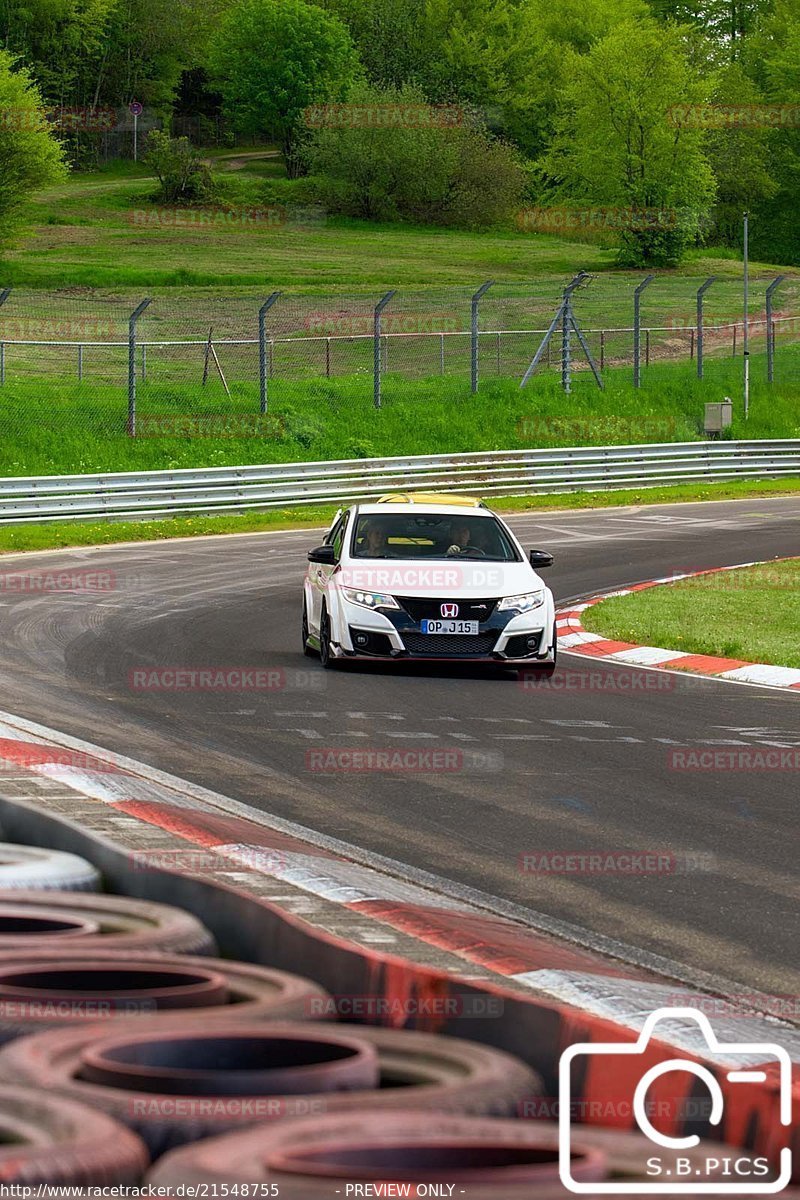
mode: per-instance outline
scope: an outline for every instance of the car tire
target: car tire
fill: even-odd
[[[0,898],[0,953],[40,951],[44,955],[57,954],[61,945],[71,949],[112,950],[131,955],[142,951],[210,955],[214,954],[216,945],[213,935],[190,913],[168,905],[136,899],[98,894],[63,893],[38,891],[10,892]]]
[[[314,657],[314,652],[308,643],[309,631],[307,605],[305,595],[303,601],[302,626],[302,651],[305,657]]]
[[[150,1159],[143,1142],[126,1127],[103,1113],[71,1100],[52,1096],[41,1091],[13,1086],[4,1089],[0,1100],[0,1180],[5,1188],[11,1185],[54,1185],[64,1187],[109,1187],[115,1185],[137,1185],[148,1166]]]
[[[37,1087],[99,1108],[135,1129],[155,1156],[187,1142],[224,1133],[273,1118],[366,1108],[376,1113],[408,1108],[433,1113],[511,1116],[524,1100],[541,1095],[544,1087],[537,1073],[511,1054],[460,1038],[378,1027],[273,1022],[229,1024],[216,1020],[192,1025],[166,1018],[138,1018],[118,1024],[111,1034],[108,1023],[67,1030],[53,1030],[11,1041],[0,1049],[0,1079]],[[166,1043],[188,1043],[172,1052],[172,1062],[179,1071],[187,1055],[202,1064],[215,1061],[209,1053],[198,1055],[196,1047],[202,1039],[271,1039],[349,1043],[364,1048],[378,1069],[378,1084],[347,1091],[295,1090],[239,1097],[221,1084],[203,1094],[199,1079],[163,1089]],[[112,1072],[120,1071],[119,1083],[103,1067],[111,1037],[117,1047],[123,1038],[130,1048],[123,1056],[118,1049],[111,1051]],[[150,1083],[144,1091],[122,1060],[137,1062],[136,1072]],[[209,1106],[208,1100],[224,1094],[231,1103]],[[157,1065],[150,1071],[149,1058]]]
[[[330,627],[330,619],[326,605],[323,601],[320,617],[319,648],[319,656],[321,665],[324,669],[329,670],[333,668],[335,663],[331,650]]]
[[[366,1108],[340,1114],[330,1113],[279,1122],[195,1143],[166,1154],[147,1175],[147,1182],[158,1187],[248,1185],[265,1195],[272,1186],[284,1200],[334,1200],[341,1192],[344,1177],[368,1184],[388,1179],[415,1195],[415,1179],[451,1178],[474,1200],[569,1200],[570,1194],[557,1179],[559,1135],[557,1124],[543,1120],[499,1120],[440,1113],[391,1112],[376,1113]],[[653,1144],[640,1134],[579,1124],[573,1129],[571,1176],[585,1185],[610,1178],[624,1182],[621,1187],[640,1197],[636,1182],[646,1182],[646,1166]],[[710,1157],[718,1161],[714,1179],[723,1177],[730,1147],[702,1141],[685,1156],[699,1175]],[[779,1195],[788,1197],[797,1193],[792,1189]]]
[[[179,1014],[188,1027],[214,1020],[229,1022],[333,1020],[336,1003],[322,987],[304,977],[253,964],[207,957],[150,953],[110,952],[95,948],[72,949],[59,946],[58,950],[0,953],[0,1044],[51,1029],[69,1029],[107,1019],[111,1024],[128,1019],[174,1018]]]
[[[93,865],[77,855],[50,849],[6,843],[0,843],[0,891],[30,890],[72,892],[98,892],[100,885],[100,875]]]
[[[447,1178],[455,1180],[457,1190],[475,1200],[552,1200],[553,1195],[568,1196],[558,1182],[558,1141],[550,1122],[506,1120],[436,1113],[419,1114],[412,1112],[374,1113],[365,1108],[351,1113],[315,1115],[202,1141],[169,1153],[149,1172],[148,1183],[167,1188],[195,1185],[252,1185],[266,1195],[270,1187],[287,1200],[334,1200],[345,1176],[359,1181],[368,1195],[372,1181],[391,1179],[397,1184],[397,1194],[417,1194],[415,1179]],[[601,1182],[608,1175],[605,1151],[583,1145],[576,1129],[572,1157],[572,1176],[585,1184]]]

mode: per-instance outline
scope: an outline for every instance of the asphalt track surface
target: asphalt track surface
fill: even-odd
[[[798,776],[796,771],[677,771],[667,758],[674,748],[800,747],[800,694],[704,679],[661,676],[658,688],[631,682],[649,672],[562,655],[553,686],[523,690],[512,674],[467,667],[369,665],[327,672],[299,653],[300,597],[306,550],[320,540],[314,530],[76,550],[3,558],[0,600],[0,684],[4,709],[168,771],[335,838],[698,970],[728,978],[743,988],[800,996],[798,941]],[[720,503],[525,515],[510,519],[525,544],[553,550],[557,561],[547,577],[559,601],[667,574],[800,553],[800,496]],[[273,692],[137,691],[130,684],[132,670],[174,666],[283,668],[289,685]],[[330,748],[465,751],[465,769],[388,773],[311,771],[307,751]],[[677,868],[635,875],[531,872],[519,868],[522,853],[625,851],[675,856]],[[113,591],[33,594],[9,591],[9,573],[112,571]]]

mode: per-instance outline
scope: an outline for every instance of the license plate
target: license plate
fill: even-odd
[[[471,620],[445,620],[423,619],[421,623],[421,630],[423,634],[467,635],[474,636],[479,634],[479,622]]]

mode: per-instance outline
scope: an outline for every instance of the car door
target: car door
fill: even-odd
[[[310,597],[308,618],[310,631],[315,634],[319,634],[321,608],[328,582],[336,567],[325,564],[309,563]],[[338,515],[325,537],[324,544],[333,546],[337,564],[340,559],[346,526],[349,515],[347,511]]]

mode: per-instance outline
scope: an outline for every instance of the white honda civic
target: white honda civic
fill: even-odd
[[[362,659],[390,661],[431,660],[486,662],[551,674],[555,668],[557,649],[553,595],[536,572],[554,562],[551,554],[542,550],[525,551],[508,526],[477,499],[445,495],[405,494],[386,496],[375,502],[358,504],[338,513],[321,546],[309,551],[303,598],[302,643],[305,654],[318,653],[323,667],[329,668],[338,661]]]

